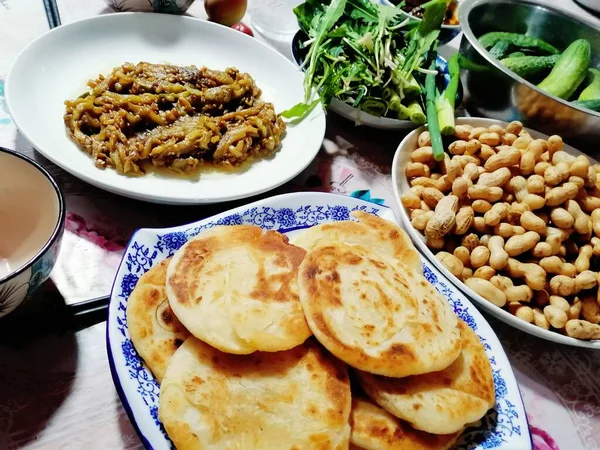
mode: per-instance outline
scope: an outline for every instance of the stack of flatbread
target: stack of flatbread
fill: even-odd
[[[491,367],[482,344],[470,328],[457,318],[447,301],[423,278],[420,258],[406,234],[399,227],[375,216],[356,211],[352,213],[356,220],[319,225],[299,234],[291,244],[285,235],[248,225],[214,227],[188,242],[170,258],[142,275],[127,304],[127,317],[130,336],[136,349],[160,384],[159,417],[176,449],[246,450],[361,449],[367,450],[450,449],[466,426],[479,420],[494,404],[494,388]]]

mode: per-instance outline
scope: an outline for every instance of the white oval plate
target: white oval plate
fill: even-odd
[[[409,217],[401,202],[401,195],[410,189],[410,185],[405,175],[404,168],[406,164],[411,161],[410,155],[416,147],[419,134],[426,129],[426,125],[409,133],[401,142],[395,154],[392,165],[392,180],[394,191],[394,196],[400,211],[401,222],[415,244],[428,259],[448,279],[461,290],[479,306],[502,321],[520,330],[543,339],[572,346],[600,349],[600,341],[585,341],[572,338],[552,331],[546,330],[519,319],[509,312],[494,305],[473,291],[452,274],[448,270],[435,256],[427,246],[423,234],[412,227]],[[457,118],[456,124],[467,124],[477,127],[488,127],[495,124],[505,126],[508,122],[482,118]],[[585,154],[566,144],[563,150],[575,156]],[[547,139],[548,135],[526,128],[532,137]],[[586,155],[594,164],[599,163],[588,155]]]
[[[129,338],[126,311],[127,301],[140,276],[156,264],[170,256],[186,242],[201,231],[218,225],[251,224],[267,229],[274,229],[289,235],[321,223],[350,219],[350,211],[359,209],[398,223],[392,210],[376,204],[341,195],[318,193],[293,193],[269,198],[187,225],[166,229],[141,229],[134,234],[125,252],[112,288],[107,325],[107,348],[112,377],[124,407],[146,448],[159,449],[170,449],[171,445],[158,418],[159,385],[138,355]],[[490,326],[476,308],[427,261],[423,261],[424,275],[450,303],[457,315],[474,329],[483,343],[492,366],[496,393],[496,405],[477,425],[466,430],[456,448],[462,450],[489,449],[530,450],[532,446],[526,415],[518,387],[508,360],[499,341]]]
[[[168,204],[201,204],[244,198],[270,190],[288,181],[298,174],[314,159],[320,148],[325,132],[325,116],[322,108],[315,108],[309,116],[297,124],[290,124],[280,150],[272,158],[256,161],[245,170],[235,173],[201,173],[193,179],[151,173],[141,177],[130,177],[117,174],[113,169],[98,170],[88,154],[79,149],[68,137],[63,120],[65,100],[75,98],[86,90],[87,81],[126,62],[136,63],[142,61],[223,69],[232,66],[250,74],[262,90],[264,99],[273,103],[278,113],[304,100],[303,75],[295,65],[282,55],[259,41],[233,29],[210,22],[183,16],[152,13],[118,13],[94,17],[55,28],[32,43],[21,52],[11,69],[5,87],[5,95],[10,114],[19,130],[36,149],[53,162],[80,179],[108,191],[137,199]]]

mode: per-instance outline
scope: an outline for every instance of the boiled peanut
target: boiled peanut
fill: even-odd
[[[420,208],[421,204],[421,199],[415,193],[411,192],[405,192],[401,197],[401,201],[403,205],[405,208],[416,209]]]
[[[564,275],[556,275],[550,279],[550,289],[553,294],[565,297],[572,295],[576,290],[575,281],[574,279]]]
[[[431,142],[430,135],[429,131],[425,131],[421,132],[418,138],[418,145],[420,148],[424,147],[431,146]]]
[[[468,265],[470,262],[470,252],[466,247],[461,245],[455,248],[453,254],[456,257],[464,264],[462,265]]]
[[[472,227],[477,233],[484,234],[488,234],[492,231],[490,227],[486,225],[485,220],[483,217],[474,217]]]
[[[596,273],[589,270],[586,270],[576,275],[575,280],[575,284],[577,292],[578,291],[595,288],[598,282],[598,277]]]
[[[427,187],[423,190],[422,199],[430,208],[434,209],[442,198],[444,198],[444,194],[436,188]]]
[[[449,271],[451,273],[456,277],[460,277],[464,268],[463,264],[458,258],[451,254],[443,251],[442,252],[438,252],[435,256]]]
[[[430,171],[429,167],[422,163],[416,162],[411,162],[406,164],[405,169],[405,174],[408,178],[424,176],[426,177],[430,176]]]
[[[490,146],[486,145],[482,145],[480,151],[479,155],[480,157],[483,161],[487,161],[490,157],[496,154],[496,153]]]
[[[564,208],[556,207],[551,210],[551,214],[550,216],[553,224],[559,228],[564,229],[570,229],[574,224],[575,220],[573,216]]]
[[[551,164],[547,162],[541,161],[537,163],[536,164],[534,168],[534,173],[539,176],[543,177],[544,174],[547,168],[551,166]]]
[[[426,229],[427,224],[431,218],[434,214],[434,212],[432,211],[427,211],[422,214],[418,215],[411,219],[411,224],[416,230],[423,231]]]
[[[529,323],[533,323],[534,319],[534,315],[533,310],[532,308],[528,306],[524,306],[519,304],[519,306],[515,309],[514,314],[516,317]]]
[[[508,203],[497,203],[492,206],[492,208],[484,214],[484,220],[486,225],[490,226],[494,226],[500,223],[508,214],[510,207]]]
[[[569,320],[574,320],[579,319],[581,313],[582,307],[582,303],[579,299],[579,298],[575,297],[575,298],[572,305],[571,305],[567,314],[569,318]]]
[[[468,138],[471,139],[478,139],[483,133],[487,133],[489,131],[488,128],[484,127],[475,127],[473,128],[472,128],[471,132]]]
[[[425,164],[429,162],[434,160],[433,155],[433,151],[432,147],[428,146],[424,146],[415,150],[411,154],[411,160],[414,162]]]
[[[588,321],[582,320],[569,320],[565,327],[566,334],[571,337],[582,340],[593,340],[600,339],[600,325],[596,324],[593,324]]]
[[[474,220],[474,214],[473,209],[469,206],[462,206],[456,215],[455,227],[453,231],[454,235],[463,235],[468,231],[472,224]]]
[[[522,227],[529,231],[535,232],[540,235],[546,235],[547,226],[546,222],[535,214],[530,211],[525,211],[520,217],[520,223]]]
[[[478,268],[477,268],[473,274],[473,277],[489,280],[496,274],[496,271],[489,266],[482,266]]]
[[[565,298],[560,296],[553,295],[549,297],[549,304],[559,308],[568,313],[570,309],[571,305],[569,303]]]
[[[576,276],[576,269],[574,265],[569,263],[565,263],[557,256],[548,256],[550,257],[545,257],[540,260],[539,264],[547,273],[560,275],[564,275],[570,278]]]
[[[551,326],[557,329],[563,328],[566,324],[568,320],[567,313],[559,308],[552,305],[549,305],[544,308],[544,314]]]
[[[511,133],[517,135],[523,130],[523,124],[519,121],[512,121],[507,125],[506,130],[507,133]]]
[[[543,329],[549,330],[550,326],[550,324],[548,320],[542,310],[538,308],[534,308],[533,311],[534,318],[534,322],[533,323],[537,326]]]
[[[510,257],[516,256],[526,252],[532,249],[538,243],[540,239],[540,235],[533,231],[528,231],[522,235],[514,236],[510,237],[506,242],[504,248]]]
[[[588,158],[584,155],[579,155],[575,160],[570,166],[570,175],[579,177],[586,178],[588,174],[588,170],[590,167],[590,162]]]
[[[587,296],[582,298],[581,297],[582,307],[581,316],[587,321],[591,323],[596,324],[600,323],[600,305],[597,301],[593,296]]]
[[[548,138],[547,142],[548,146],[548,150],[551,160],[553,155],[557,152],[562,150],[563,148],[563,141],[561,137],[557,135],[553,135]]]
[[[470,278],[465,281],[466,285],[475,292],[498,307],[503,307],[506,303],[506,297],[504,293],[499,289],[494,286],[491,282],[481,278]]]
[[[510,167],[518,163],[521,157],[521,153],[518,149],[513,147],[508,147],[510,148],[502,150],[486,160],[484,167],[488,172],[492,172],[502,167]]]
[[[582,273],[590,268],[590,260],[593,254],[593,247],[590,245],[583,245],[579,250],[579,254],[574,264],[577,272]]]
[[[563,203],[568,200],[576,197],[580,189],[574,183],[566,182],[562,186],[556,187],[552,189],[547,193],[545,197],[547,206],[557,206]]]
[[[545,195],[545,181],[543,177],[538,175],[531,175],[527,180],[527,189],[529,193],[541,195]]]
[[[440,200],[436,206],[434,214],[428,222],[425,230],[425,234],[428,238],[437,239],[441,238],[451,230],[455,223],[456,217],[456,213],[458,209],[458,197],[452,195],[448,195]]]
[[[479,200],[474,200],[471,206],[472,206],[473,211],[477,213],[484,214],[489,211],[492,207],[491,203],[485,200],[477,199]]]
[[[483,173],[478,177],[477,185],[492,187],[503,187],[510,179],[512,175],[510,169],[503,167],[489,173],[490,172]]]
[[[507,266],[507,271],[511,277],[524,278],[527,285],[534,290],[543,290],[546,284],[546,273],[539,265],[531,263],[523,263],[510,257]]]
[[[473,128],[469,125],[456,125],[455,130],[454,136],[458,139],[461,140],[468,140],[472,129]]]
[[[531,137],[527,136],[519,136],[512,144],[512,146],[520,150],[521,150],[525,151],[532,140]]]
[[[500,223],[494,227],[494,234],[498,235],[504,238],[509,238],[513,236],[525,234],[526,230],[522,227],[513,225],[506,223]]]
[[[583,210],[589,213],[593,212],[595,210],[600,208],[600,192],[599,195],[592,195],[592,193],[589,193],[584,189],[577,194],[576,198],[579,204]]]
[[[483,133],[477,138],[480,143],[481,141],[481,144],[490,145],[488,146],[494,147],[500,144],[500,137],[497,133],[491,132],[487,132],[489,133]]]
[[[498,201],[502,197],[503,193],[502,188],[498,187],[492,187],[473,185],[469,187],[467,192],[469,197],[474,200],[478,199],[482,199],[488,201],[492,203]]]
[[[473,249],[470,255],[470,266],[475,269],[476,269],[487,264],[489,260],[490,254],[490,250],[486,247],[481,245]]]
[[[461,245],[465,247],[469,250],[469,253],[476,247],[480,245],[479,237],[474,233],[470,233],[470,234],[464,236],[461,241]]]
[[[488,246],[490,253],[489,262],[491,267],[497,270],[501,270],[507,265],[509,257],[508,253],[504,250],[504,239],[500,236],[492,236],[489,241]]]

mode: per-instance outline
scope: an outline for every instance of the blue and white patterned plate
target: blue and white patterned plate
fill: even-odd
[[[107,327],[107,347],[112,377],[122,402],[143,443],[150,449],[168,449],[172,447],[158,419],[158,406],[159,386],[136,352],[129,337],[125,311],[128,298],[141,275],[162,260],[170,256],[189,239],[201,231],[218,225],[253,224],[266,229],[273,229],[290,235],[317,224],[350,219],[350,211],[359,209],[398,223],[391,209],[355,198],[323,193],[296,193],[273,197],[191,224],[168,229],[141,229],[134,234],[127,248],[113,284]],[[496,392],[496,405],[477,426],[467,429],[456,448],[461,450],[488,449],[532,450],[532,444],[524,408],[517,384],[509,363],[500,343],[488,323],[469,301],[428,262],[423,259],[424,275],[451,303],[457,315],[473,328],[483,343],[492,365]]]

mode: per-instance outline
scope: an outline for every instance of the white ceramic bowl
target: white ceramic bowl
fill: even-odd
[[[171,176],[154,171],[138,178],[121,175],[112,169],[98,169],[89,155],[83,151],[69,138],[64,124],[65,100],[74,98],[86,91],[85,82],[101,73],[107,74],[114,68],[128,61],[204,66],[221,70],[231,66],[248,73],[255,79],[265,101],[272,102],[279,113],[304,100],[303,76],[299,69],[284,56],[258,40],[225,26],[185,16],[147,13],[116,13],[97,16],[57,27],[31,43],[18,56],[7,77],[5,90],[6,104],[16,126],[33,147],[53,162],[73,175],[95,186],[120,195],[151,202],[173,204],[198,204],[222,202],[260,194],[286,183],[305,169],[317,155],[323,141],[326,123],[323,108],[315,108],[302,122],[289,124],[279,150],[271,157],[257,160],[241,171],[205,171],[190,177]]]
[[[65,216],[65,209],[63,196],[50,174],[37,163],[24,155],[0,147],[0,317],[12,312],[17,306],[48,278],[56,260],[63,231]]]
[[[399,206],[401,222],[415,244],[419,249],[437,269],[441,271],[447,278],[476,303],[475,304],[504,322],[523,331],[546,340],[573,346],[600,349],[600,341],[585,341],[576,339],[551,331],[543,329],[516,317],[509,312],[494,305],[469,288],[449,271],[444,265],[440,263],[425,243],[425,239],[422,233],[412,227],[409,217],[401,202],[401,195],[410,189],[410,185],[405,175],[404,168],[406,164],[411,161],[410,155],[417,146],[417,140],[420,133],[426,129],[425,125],[409,133],[401,142],[395,154],[392,166],[392,176],[395,200]],[[477,118],[458,118],[456,124],[468,124],[474,127],[488,127],[494,124],[506,126],[506,122],[491,119]],[[584,154],[571,146],[565,145],[565,151],[576,156]],[[548,138],[548,136],[533,130],[527,129],[533,138]],[[593,163],[598,162],[590,158]]]

